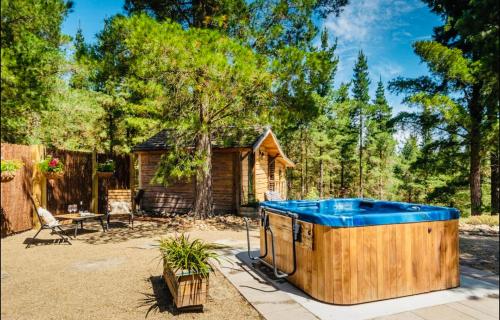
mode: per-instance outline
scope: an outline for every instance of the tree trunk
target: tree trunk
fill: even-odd
[[[334,193],[333,186],[333,177],[332,177],[333,175],[332,170],[329,170],[329,197],[332,197]]]
[[[492,151],[490,156],[491,160],[490,166],[491,170],[491,215],[499,215],[500,199],[500,179],[499,150],[498,146],[495,151]],[[500,141],[500,136],[499,139]]]
[[[321,146],[319,151],[320,155],[320,164],[319,162],[320,168],[319,186],[319,192],[320,198],[323,198],[323,194],[324,190],[323,185],[324,181],[323,180],[323,163],[322,154],[323,152]]]
[[[498,215],[500,208],[500,129],[494,141],[494,145],[490,153],[491,184],[491,215]],[[500,118],[500,109],[499,109],[496,101],[491,103],[498,108],[492,107],[489,113],[489,120],[492,126],[498,122]]]
[[[208,109],[205,103],[201,102],[199,106],[199,131],[196,139],[195,150],[195,156],[199,159],[203,159],[203,164],[197,168],[196,180],[196,184],[193,209],[195,216],[204,219],[212,215],[213,213],[212,173],[212,156],[211,133],[210,127],[208,124]]]
[[[362,164],[363,152],[363,122],[362,107],[360,104],[359,113],[359,123],[360,121],[359,128],[359,197],[363,199],[363,168]]]
[[[213,214],[212,176],[212,149],[210,141],[210,133],[204,129],[199,135],[196,145],[196,154],[205,158],[204,165],[199,168],[198,169],[196,180],[196,188],[194,208],[194,213],[198,218],[204,219]]]
[[[304,199],[305,192],[304,167],[304,149],[305,145],[303,137],[303,130],[301,127],[300,136],[301,143],[300,162],[301,163],[300,170],[300,193],[301,199]]]
[[[480,215],[482,206],[481,191],[481,128],[480,130],[482,114],[479,98],[479,85],[474,85],[471,99],[469,103],[469,110],[471,117],[470,140],[470,176],[469,181],[470,185],[471,207],[471,215]]]
[[[382,177],[382,173],[384,166],[382,166],[382,161],[383,153],[381,149],[379,151],[379,164],[380,168],[379,169],[378,186],[379,200],[382,200],[383,198],[383,190]]]
[[[306,133],[305,140],[306,138],[305,149],[305,193],[306,195],[309,194],[309,186],[308,165],[308,158],[309,160],[308,151],[308,146],[307,135]]]
[[[345,164],[343,160],[341,160],[340,165],[341,165],[340,172],[340,197],[344,197],[345,193],[345,172],[344,174],[345,168]]]

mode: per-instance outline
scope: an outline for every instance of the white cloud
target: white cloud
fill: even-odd
[[[342,45],[356,43],[360,45],[369,42],[373,43],[376,40],[382,40],[382,31],[395,30],[401,35],[409,37],[412,35],[407,32],[399,29],[408,23],[401,18],[401,16],[425,5],[418,0],[405,1],[399,0],[395,1],[389,0],[355,0],[350,3],[338,17],[333,15],[327,18],[324,25],[331,33],[333,37],[337,37]]]
[[[404,69],[401,65],[391,62],[387,61],[383,61],[383,62],[377,64],[372,67],[373,73],[374,71],[374,75],[377,79],[380,75],[384,81],[390,80],[396,76],[400,75],[403,71]]]

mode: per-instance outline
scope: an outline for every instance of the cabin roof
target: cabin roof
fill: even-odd
[[[230,148],[250,148],[255,151],[262,145],[268,147],[270,142],[278,154],[280,159],[288,166],[294,166],[294,163],[286,157],[275,135],[269,127],[264,127],[256,126],[242,129],[234,127],[229,127],[212,134],[212,146],[217,149]],[[185,135],[172,130],[165,129],[159,132],[150,138],[139,144],[135,145],[132,149],[133,152],[161,151],[170,149],[175,145],[184,145],[189,148],[194,147],[194,141],[185,140]]]

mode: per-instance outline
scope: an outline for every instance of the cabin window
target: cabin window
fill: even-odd
[[[271,191],[275,191],[275,163],[274,158],[269,156],[268,159],[268,171],[269,183],[268,190]]]

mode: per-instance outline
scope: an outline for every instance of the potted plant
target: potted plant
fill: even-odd
[[[218,254],[212,250],[218,247],[213,244],[206,243],[198,239],[190,241],[188,237],[183,234],[179,236],[159,240],[159,248],[162,255],[164,271],[163,273],[164,279],[173,297],[175,304],[178,308],[201,305],[206,302],[209,288],[209,274],[215,270],[210,260],[219,262]]]
[[[103,163],[98,163],[97,166],[97,173],[98,177],[105,178],[109,178],[113,175],[115,168],[115,164],[113,160],[112,159],[108,159],[110,160],[107,160]]]
[[[45,159],[39,162],[39,167],[41,171],[45,176],[48,180],[51,180],[59,178],[63,176],[64,172],[64,164],[59,160],[61,159],[52,157],[52,155],[48,155]]]
[[[3,183],[8,182],[14,179],[17,170],[21,168],[24,164],[21,161],[17,160],[3,160],[2,158],[1,163],[1,182]]]

